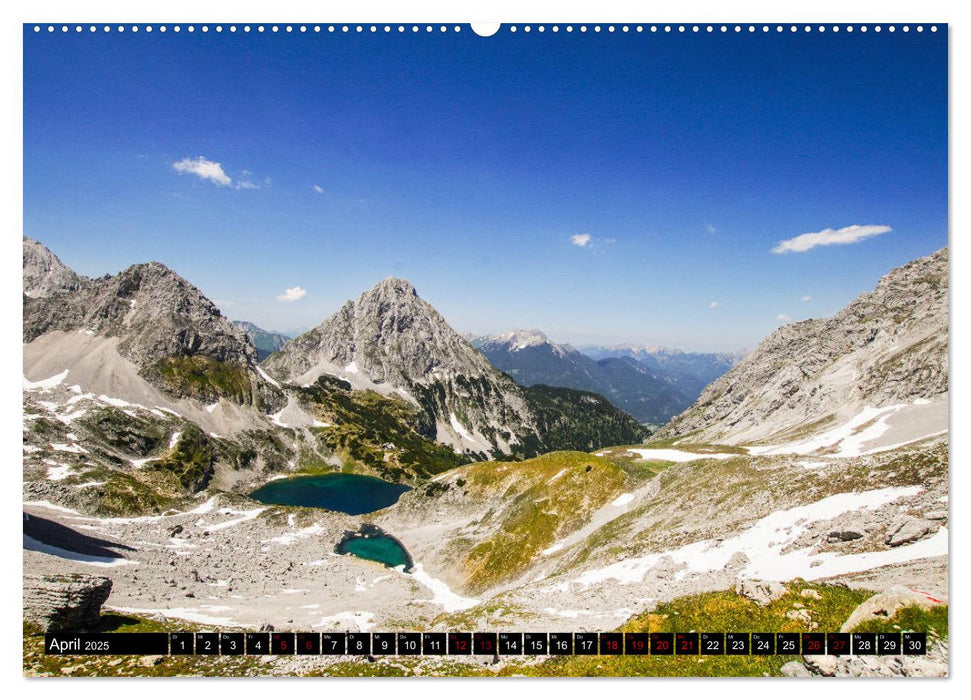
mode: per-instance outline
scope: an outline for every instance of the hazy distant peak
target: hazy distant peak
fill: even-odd
[[[550,342],[548,338],[542,331],[534,329],[529,330],[515,329],[494,336],[490,339],[496,342],[508,345],[512,351],[517,351],[529,347],[542,345]]]

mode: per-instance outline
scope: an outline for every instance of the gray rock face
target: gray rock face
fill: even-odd
[[[930,530],[932,525],[929,521],[905,515],[901,515],[894,519],[887,531],[885,541],[889,546],[894,547],[913,542],[918,540],[925,536]]]
[[[669,437],[693,433],[692,440],[736,442],[763,439],[825,419],[847,405],[885,406],[944,394],[948,388],[948,253],[947,248],[896,269],[882,278],[873,292],[863,294],[833,318],[808,320],[783,326],[768,337],[748,357],[708,387],[693,406],[672,420],[660,434]]]
[[[40,243],[25,236],[23,240],[23,294],[28,297],[41,298],[67,291],[75,291],[86,285],[90,280],[77,274],[63,263],[58,257]]]
[[[200,291],[161,263],[153,262],[133,266],[114,276],[105,276],[65,297],[29,299],[24,306],[24,342],[28,342],[50,330],[89,330],[98,335],[122,338],[119,351],[137,365],[144,366],[164,357],[183,355],[201,355],[224,362],[252,364],[257,360],[255,350],[242,331],[234,327]]]
[[[105,577],[80,574],[35,576],[25,574],[23,585],[23,599],[24,619],[40,626],[47,632],[75,631],[94,628],[99,624],[101,607],[111,593],[112,581]]]
[[[252,403],[272,409],[283,405],[286,399],[256,372],[257,353],[249,338],[220,313],[219,309],[195,287],[160,262],[134,265],[116,275],[86,281],[75,288],[49,296],[24,297],[23,341],[27,343],[50,331],[74,331],[119,339],[118,352],[137,366],[141,372],[160,360],[175,357],[202,357],[235,367],[246,387],[238,392],[249,397]],[[44,289],[63,284],[63,271],[53,269],[47,282],[37,282],[34,287]],[[57,259],[39,243],[31,242],[32,257]],[[142,372],[146,379],[158,383],[158,372]],[[25,245],[25,280],[29,271]],[[32,279],[39,267],[31,265]],[[164,385],[165,390],[173,392],[172,385]]]
[[[274,376],[296,383],[312,382],[322,374],[336,374],[360,388],[374,388],[387,394],[395,390],[413,398],[425,413],[429,435],[462,451],[510,453],[529,436],[537,436],[536,420],[520,388],[507,376],[497,371],[466,339],[452,329],[433,307],[419,297],[413,286],[405,280],[388,278],[340,309],[317,328],[292,341],[265,361],[264,366]]]

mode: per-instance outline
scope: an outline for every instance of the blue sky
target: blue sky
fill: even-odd
[[[522,33],[477,37],[465,27],[463,33],[348,34],[54,33],[24,31],[24,233],[49,245],[69,265],[88,276],[116,272],[135,262],[160,259],[200,288],[228,315],[274,329],[309,328],[385,276],[403,276],[459,330],[485,334],[515,327],[539,328],[563,343],[655,343],[694,350],[733,350],[752,346],[784,321],[833,314],[892,268],[947,244],[947,109],[946,32],[692,34]]]

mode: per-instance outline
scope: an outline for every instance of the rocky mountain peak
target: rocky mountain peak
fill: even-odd
[[[63,292],[76,290],[88,283],[88,279],[77,274],[67,266],[53,253],[40,242],[24,236],[23,241],[23,294],[28,297],[42,298]]]
[[[315,329],[296,339],[266,360],[264,367],[278,378],[301,384],[315,381],[322,374],[338,376],[359,389],[373,389],[383,393],[395,393],[417,404],[424,412],[429,435],[460,450],[484,454],[497,450],[509,454],[521,435],[534,433],[533,417],[520,388],[496,369],[428,303],[419,297],[413,286],[404,280],[389,277],[344,306]]]
[[[783,326],[766,338],[748,357],[708,387],[693,406],[673,420],[661,433],[671,436],[693,433],[692,439],[732,442],[759,440],[817,422],[828,422],[851,415],[865,406],[879,407],[938,396],[948,391],[948,252],[946,248],[893,270],[880,280],[873,292],[863,294],[831,318],[808,320]]]
[[[222,316],[218,308],[195,287],[162,263],[150,262],[132,266],[114,276],[108,275],[92,281],[68,296],[55,299],[36,299],[24,306],[24,341],[29,341],[51,330],[82,330],[109,337],[121,337],[118,351],[141,367],[167,356],[201,355],[223,362],[256,364],[256,352],[246,336]]]
[[[256,349],[243,331],[231,324],[202,292],[162,263],[150,262],[133,265],[119,273],[87,281],[79,288],[45,297],[24,297],[23,318],[23,339],[26,345],[46,335],[45,343],[54,342],[66,354],[77,342],[75,332],[113,343],[111,351],[132,363],[141,378],[180,398],[193,398],[210,403],[221,398],[267,410],[276,409],[284,400],[283,394],[258,373]],[[119,383],[105,379],[122,393],[135,379],[129,378]],[[54,331],[72,333],[52,342]]]
[[[384,279],[376,284],[361,296],[366,297],[374,296],[388,298],[407,298],[411,297],[418,298],[417,290],[414,287],[408,280],[391,276]]]

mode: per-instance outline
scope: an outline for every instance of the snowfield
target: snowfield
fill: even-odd
[[[706,540],[692,543],[676,549],[620,561],[602,568],[587,571],[573,580],[550,588],[549,592],[568,590],[572,586],[586,587],[611,581],[624,585],[642,581],[647,573],[666,559],[684,566],[675,577],[682,580],[686,575],[722,570],[736,554],[744,554],[749,561],[741,575],[750,578],[779,581],[787,581],[798,577],[811,580],[922,558],[947,554],[947,532],[944,527],[935,536],[911,545],[883,551],[851,555],[832,553],[811,554],[808,548],[783,553],[813,522],[829,520],[852,510],[877,508],[901,498],[915,495],[921,491],[920,487],[908,486],[834,495],[811,504],[774,512],[756,522],[752,527],[737,535],[721,541]]]
[[[697,453],[672,449],[627,448],[627,451],[639,455],[641,459],[646,460],[668,461],[681,463],[705,459],[716,459],[720,460],[740,456],[736,454],[712,453]]]

